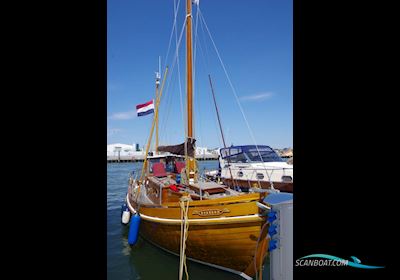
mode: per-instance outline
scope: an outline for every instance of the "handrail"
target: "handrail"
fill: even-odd
[[[271,167],[261,168],[263,167],[257,168],[239,168],[241,167],[233,168],[231,166],[231,170],[240,170],[253,171],[257,171],[259,170],[264,171],[269,170],[273,171],[278,170],[293,170],[293,168],[283,167]],[[208,172],[218,170],[216,169],[204,169],[204,172]]]
[[[288,173],[288,170],[293,170],[293,167],[272,167],[260,168],[262,167],[256,168],[249,168],[231,167],[231,171],[235,174],[237,174],[233,172],[240,171],[245,171],[246,176],[243,176],[243,178],[237,178],[240,176],[235,176],[229,177],[229,172],[225,169],[226,174],[223,178],[235,180],[247,180],[250,189],[252,186],[250,181],[257,181],[259,188],[261,188],[261,181],[265,182],[266,181],[270,183],[271,189],[275,189],[273,185],[276,181],[272,180],[274,174],[279,173],[281,170],[283,174],[282,176],[288,176],[293,174]],[[216,178],[218,173],[214,174],[210,174],[211,171],[218,171],[218,169],[208,169],[210,170],[203,169],[203,176],[208,177],[212,176]],[[257,177],[257,173],[266,174],[267,178],[265,179],[261,179]],[[222,176],[222,172],[221,174],[220,176]]]

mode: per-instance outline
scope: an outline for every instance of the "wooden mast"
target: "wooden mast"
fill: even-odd
[[[192,0],[186,0],[186,40],[187,62],[187,131],[186,144],[194,139],[193,126],[193,99],[192,64]],[[186,167],[187,177],[190,183],[194,182],[196,180],[195,175],[195,158],[190,157],[186,155]],[[187,149],[186,152],[187,155]]]

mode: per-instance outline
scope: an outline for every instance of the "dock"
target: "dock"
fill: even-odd
[[[136,162],[143,162],[144,160],[144,156],[126,156],[120,155],[122,156],[107,156],[107,163],[117,163]],[[218,155],[212,154],[208,155],[198,155],[196,156],[196,160],[200,161],[211,160],[218,160]]]

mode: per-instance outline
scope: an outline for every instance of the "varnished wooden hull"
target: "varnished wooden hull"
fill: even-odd
[[[254,255],[256,251],[257,240],[261,229],[261,222],[252,223],[221,225],[212,225],[208,226],[198,225],[193,225],[189,227],[189,232],[186,244],[186,256],[193,259],[239,272],[242,272],[250,276],[254,276]],[[166,225],[142,220],[140,232],[143,237],[151,242],[164,249],[179,255],[180,241],[180,225]],[[265,249],[265,244],[259,243],[260,250]]]
[[[259,210],[256,204],[258,194],[243,195],[240,202],[230,199],[214,200],[194,201],[189,208],[189,230],[186,245],[186,257],[240,274],[246,278],[246,274],[252,278],[255,274],[254,259],[258,268],[266,251],[268,241],[265,237],[267,230],[266,225],[260,238],[261,229],[265,223],[265,218],[259,215]],[[140,234],[150,242],[168,251],[179,255],[181,230],[180,209],[177,204],[169,203],[163,207],[148,207],[141,205],[140,211],[141,215]],[[211,210],[221,214],[212,216],[201,215]],[[242,199],[246,197],[251,199]]]

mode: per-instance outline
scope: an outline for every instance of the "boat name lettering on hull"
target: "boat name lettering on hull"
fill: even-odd
[[[230,211],[229,209],[225,208],[223,209],[213,209],[199,210],[193,211],[193,215],[198,215],[203,217],[210,216],[218,216],[224,213],[229,213]]]

